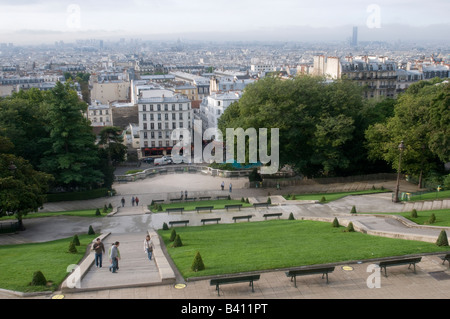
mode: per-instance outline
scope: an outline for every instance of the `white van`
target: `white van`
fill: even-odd
[[[171,164],[172,162],[172,160],[166,156],[164,156],[160,158],[156,158],[154,161],[154,165],[156,166],[160,165],[164,165]]]

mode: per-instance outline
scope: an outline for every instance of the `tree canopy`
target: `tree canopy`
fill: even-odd
[[[299,76],[292,80],[283,80],[273,77],[267,77],[247,87],[241,99],[230,106],[219,119],[219,127],[223,133],[228,128],[269,128],[279,128],[280,165],[289,165],[299,173],[308,176],[332,175],[338,173],[348,172],[356,161],[365,159],[362,140],[357,137],[363,136],[364,131],[368,124],[364,119],[364,103],[361,92],[361,88],[346,80],[341,80],[329,83],[323,77]]]

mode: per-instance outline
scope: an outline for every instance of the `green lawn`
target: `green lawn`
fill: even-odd
[[[175,228],[183,243],[183,247],[173,248],[168,240],[170,236],[171,230],[159,231],[168,249],[169,254],[182,274],[185,278],[201,276],[224,274],[271,269],[356,260],[430,252],[439,252],[445,250],[434,244],[416,241],[378,237],[360,233],[349,233],[343,232],[344,228],[331,228],[331,223],[308,221],[273,220],[261,222],[211,225],[195,227],[185,227]],[[201,255],[206,269],[197,273],[193,272],[190,268],[197,250]]]
[[[76,247],[78,252],[75,254],[68,253],[69,244],[72,240],[72,237],[43,243],[24,244],[14,245],[6,245],[0,246],[0,288],[10,290],[26,292],[55,290],[62,282],[68,274],[66,271],[68,266],[72,264],[78,264],[85,254],[87,246],[97,235],[78,235],[81,245]],[[37,286],[29,286],[34,272],[39,270],[42,272],[48,281],[52,282],[51,287]]]
[[[184,202],[165,204],[160,204],[164,212],[168,208],[179,208],[183,207],[185,211],[194,211],[195,207],[208,206],[212,206],[216,209],[224,209],[226,205],[230,205],[241,204],[245,207],[252,207],[252,204],[242,202],[239,200],[202,200],[204,201]],[[150,205],[149,208],[156,212]]]
[[[433,192],[426,193],[419,195],[411,196],[411,199],[408,201],[417,201],[426,200],[443,199],[450,198],[450,190],[445,190],[447,191]]]
[[[442,210],[437,210],[417,211],[418,218],[412,218],[411,216],[411,212],[406,212],[399,214],[402,216],[420,225],[441,226],[445,226],[450,227],[450,209],[440,209]],[[432,224],[429,224],[428,221],[430,218],[431,214],[435,214],[436,218],[436,222]]]
[[[299,194],[289,195],[291,196],[285,195],[284,197],[289,200],[321,200],[323,196],[327,200],[324,202],[328,202],[336,200],[342,198],[346,196],[355,195],[361,195],[368,194],[381,193],[388,192],[385,190],[364,190],[362,191],[353,191],[345,192],[329,193],[307,194]]]

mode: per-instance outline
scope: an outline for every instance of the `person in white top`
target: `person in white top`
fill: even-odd
[[[150,260],[152,260],[153,245],[151,240],[150,235],[147,235],[144,241],[144,252],[148,254],[149,261]]]

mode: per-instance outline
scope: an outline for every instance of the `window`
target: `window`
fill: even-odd
[[[162,128],[162,123],[158,123],[158,129],[161,130]]]
[[[147,132],[144,132],[144,139],[147,139]]]
[[[143,125],[143,129],[146,130],[147,130],[147,123],[144,123]]]
[[[183,104],[179,104],[179,109],[180,111],[183,110]]]
[[[172,120],[176,120],[176,114],[174,113],[172,113]]]
[[[150,105],[150,111],[153,111],[153,105]]]
[[[183,113],[179,113],[179,120],[183,120]]]
[[[179,128],[183,128],[183,122],[179,122]]]
[[[146,105],[143,105],[142,107],[142,111],[146,111]]]
[[[161,121],[161,115],[159,112],[158,115],[157,120],[160,121]]]
[[[164,106],[164,110],[167,111],[168,111],[168,104],[165,104]]]
[[[163,114],[166,116],[164,116],[166,121],[170,118],[169,117],[168,113]]]
[[[159,104],[157,104],[157,111],[161,111],[161,105]]]
[[[176,106],[174,105],[176,104],[172,104],[172,111],[175,111]]]
[[[147,119],[147,115],[145,112],[143,115],[143,120],[146,121]]]

